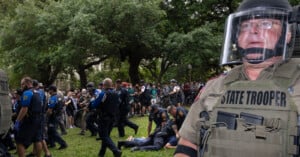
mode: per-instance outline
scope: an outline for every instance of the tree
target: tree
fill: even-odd
[[[162,40],[160,35],[157,31],[157,27],[162,19],[164,15],[162,11],[155,2],[154,0],[150,1],[126,1],[117,0],[113,1],[106,1],[106,7],[100,9],[102,13],[101,21],[110,21],[103,24],[103,28],[104,32],[108,37],[114,44],[118,48],[119,56],[122,61],[128,60],[130,66],[129,69],[129,75],[131,79],[131,82],[135,83],[139,82],[140,78],[138,68],[142,59],[150,59],[154,57],[160,56],[159,48]]]

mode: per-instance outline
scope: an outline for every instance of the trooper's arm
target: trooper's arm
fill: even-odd
[[[178,143],[177,148],[174,154],[174,157],[196,157],[197,155],[197,145],[194,144],[187,140],[182,137],[181,137]]]

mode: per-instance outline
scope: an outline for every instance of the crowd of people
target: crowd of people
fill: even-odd
[[[21,89],[18,89],[11,93],[14,127],[7,136],[6,145],[9,150],[17,148],[17,152],[19,157],[41,156],[43,150],[46,157],[51,157],[51,153],[48,148],[55,148],[57,144],[59,151],[68,147],[67,141],[63,140],[63,135],[67,134],[67,130],[76,127],[80,127],[79,135],[85,135],[88,131],[91,136],[100,136],[96,139],[103,141],[99,152],[99,156],[104,156],[107,148],[111,150],[115,156],[121,156],[122,152],[122,147],[132,147],[131,151],[146,150],[158,150],[162,148],[175,148],[179,137],[178,131],[188,111],[182,106],[185,104],[184,97],[191,97],[193,93],[197,93],[202,86],[199,84],[188,85],[187,83],[183,85],[179,85],[175,79],[170,80],[170,83],[163,86],[147,83],[142,80],[133,87],[131,83],[124,82],[119,79],[114,82],[108,77],[98,84],[90,81],[85,87],[80,90],[70,90],[65,92],[60,90],[55,86],[51,85],[45,88],[42,83],[25,76],[21,82]],[[149,121],[146,133],[147,138],[132,138],[126,141],[120,141],[116,144],[110,139],[110,133],[114,126],[117,128],[119,137],[125,137],[125,127],[127,126],[132,129],[136,135],[140,127],[129,119],[133,116],[149,116]],[[25,154],[25,150],[33,143],[33,151],[29,154]],[[152,133],[152,121],[156,126]]]

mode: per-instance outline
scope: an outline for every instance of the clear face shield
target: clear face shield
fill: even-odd
[[[291,57],[290,55],[292,51],[292,38],[291,27],[288,23],[288,18],[289,14],[287,10],[283,10],[266,8],[256,8],[245,11],[238,12],[230,15],[227,20],[225,34],[225,38],[223,46],[223,50],[220,62],[221,65],[236,64],[240,64],[245,61],[253,64],[257,64],[274,57],[281,57],[283,61]]]

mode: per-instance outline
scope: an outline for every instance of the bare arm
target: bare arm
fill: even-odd
[[[28,111],[28,107],[23,107],[21,108],[16,120],[18,121],[22,121],[23,119],[26,115]]]
[[[185,139],[181,137],[178,143],[178,145],[183,145],[191,148],[195,150],[197,150],[197,145],[196,145]],[[178,153],[173,156],[175,157],[190,157],[187,155],[182,153]]]

